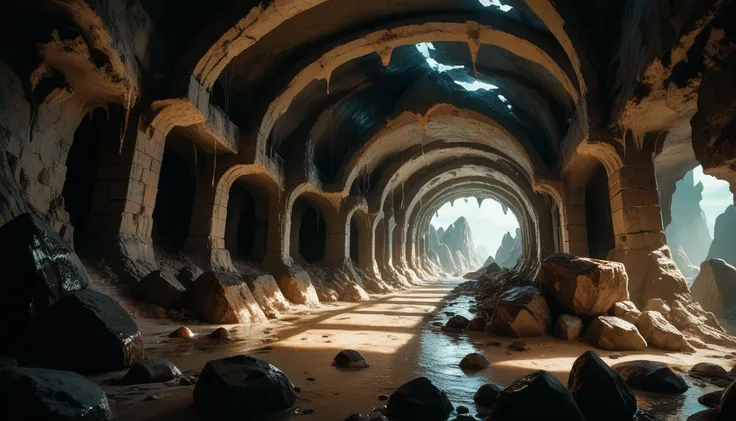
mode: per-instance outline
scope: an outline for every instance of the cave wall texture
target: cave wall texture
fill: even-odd
[[[510,10],[472,0],[410,0],[399,2],[359,2],[355,0],[198,1],[194,0],[35,0],[2,3],[0,22],[0,225],[25,212],[41,214],[54,230],[86,257],[102,259],[131,283],[157,269],[158,237],[176,226],[169,252],[183,253],[203,269],[236,271],[233,261],[238,250],[262,271],[273,274],[288,299],[296,291],[353,278],[366,289],[379,291],[439,275],[445,252],[429,246],[431,217],[442,204],[464,197],[494,198],[519,216],[515,269],[533,278],[543,258],[556,251],[623,261],[634,286],[645,282],[652,253],[666,244],[674,182],[699,163],[707,173],[736,186],[736,10],[732,1],[663,1],[503,0]],[[67,159],[85,118],[97,150],[87,159]],[[87,197],[64,203],[65,184],[68,174],[91,174]],[[69,211],[85,215],[84,230],[95,235],[76,234]],[[68,165],[94,165],[94,170],[69,169]],[[248,197],[231,193],[247,185]],[[239,225],[240,215],[257,227]],[[481,82],[485,88],[465,89]]]

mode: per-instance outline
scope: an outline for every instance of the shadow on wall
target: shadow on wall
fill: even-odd
[[[614,234],[609,193],[608,179],[606,171],[602,164],[598,163],[593,171],[585,188],[585,213],[587,232],[587,239],[589,250],[589,256],[598,259],[607,259],[609,253],[615,246],[615,238]]]

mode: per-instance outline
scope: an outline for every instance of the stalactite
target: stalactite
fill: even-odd
[[[479,52],[480,46],[480,25],[475,22],[468,22],[467,34],[468,38],[468,46],[470,51],[473,67],[474,76],[477,80],[477,57]]]
[[[482,203],[484,200],[484,198],[478,197],[476,197],[476,199],[479,209],[481,208]]]

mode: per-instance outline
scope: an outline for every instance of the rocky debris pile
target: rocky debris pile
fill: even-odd
[[[639,320],[639,330],[648,344],[663,349],[673,351],[682,351],[687,344],[683,335],[680,331],[667,321],[663,315],[657,311],[644,311]]]
[[[3,398],[0,402],[0,413],[3,419],[8,421],[21,420],[69,420],[114,421],[115,417],[107,397],[103,391],[97,386],[78,374],[70,372],[36,368],[23,368],[17,367],[0,370],[0,388],[3,392]]]
[[[721,259],[712,259],[702,262],[700,272],[694,281],[691,287],[692,298],[700,304],[705,311],[712,312],[717,317],[721,319],[736,319],[736,268]]]
[[[202,413],[214,419],[229,420],[237,420],[242,419],[244,413],[249,417],[260,417],[290,408],[296,400],[294,387],[287,377],[277,368],[260,359],[245,355],[231,357],[210,361],[205,366],[200,375],[193,393],[195,407]]]
[[[406,383],[398,388],[390,395],[386,409],[386,414],[390,419],[398,421],[424,420],[431,421],[445,421],[454,409],[445,392],[439,389],[428,379],[424,377],[420,377]]]
[[[253,296],[268,319],[278,319],[282,311],[288,310],[291,306],[282,293],[273,276],[265,274],[247,277],[245,280]]]
[[[215,324],[250,324],[266,321],[266,317],[255,299],[246,282],[234,274],[222,272],[206,272],[197,278],[189,292],[190,296],[195,298],[190,300],[193,312],[202,321]]]
[[[488,330],[512,337],[536,337],[545,335],[551,331],[552,323],[552,317],[547,302],[539,289],[529,286],[513,288],[507,291],[501,296],[491,319],[491,326]]]
[[[175,365],[168,361],[163,359],[149,359],[140,361],[133,365],[121,380],[122,384],[130,385],[166,382],[181,377],[182,373]]]
[[[619,363],[611,368],[620,375],[630,388],[647,392],[669,394],[681,394],[688,390],[689,387],[681,376],[677,374],[666,364],[659,362],[640,360]]]
[[[333,364],[337,367],[343,368],[358,369],[369,368],[369,363],[361,353],[357,351],[348,349],[350,350],[342,350],[334,357]]]

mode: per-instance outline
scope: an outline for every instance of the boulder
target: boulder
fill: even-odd
[[[730,264],[736,266],[736,248],[733,247],[733,240],[736,236],[736,207],[733,205],[727,207],[725,211],[715,219],[714,238],[709,250],[706,260],[714,259],[716,258],[721,259]]]
[[[556,253],[543,260],[540,275],[541,287],[550,301],[550,305],[557,314],[563,313],[575,315],[585,318],[607,314],[617,302],[628,300],[628,278],[623,264],[609,261],[585,258],[561,253]]]
[[[36,368],[23,368],[18,367],[0,370],[0,388],[3,392],[3,398],[0,402],[0,417],[5,421],[46,420],[60,420],[115,421],[115,416],[106,395],[100,388],[77,373]]]
[[[703,395],[698,398],[698,402],[703,405],[710,408],[717,408],[719,405],[725,390],[717,390],[710,392]]]
[[[487,324],[485,319],[481,317],[477,317],[473,319],[472,319],[467,326],[466,329],[470,331],[484,331],[485,329],[486,324]]]
[[[60,237],[39,217],[23,214],[0,226],[0,266],[3,272],[2,292],[0,296],[0,354],[17,354],[28,339],[27,335],[36,319],[44,315],[51,305],[68,293],[88,288],[90,281],[85,269],[74,253],[68,248]]]
[[[290,308],[290,304],[283,295],[272,275],[267,275],[249,276],[245,278],[246,283],[250,289],[253,296],[265,315],[270,319],[279,319],[281,311],[285,311]]]
[[[499,394],[490,412],[489,419],[496,421],[533,421],[551,419],[556,419],[570,421],[585,421],[585,418],[578,407],[572,395],[557,378],[545,371],[538,371],[515,380]]]
[[[718,318],[728,318],[730,310],[736,307],[736,267],[733,266],[720,259],[712,259],[703,262],[700,267],[700,272],[691,286],[691,290],[692,298],[701,304],[702,308],[706,311],[713,312]]]
[[[186,289],[190,288],[193,284],[196,279],[200,276],[202,272],[199,268],[193,267],[182,267],[177,273],[176,278],[182,286]]]
[[[685,381],[665,364],[660,362],[637,360],[618,364],[612,367],[624,380],[630,388],[637,390],[654,393],[679,394],[684,393],[689,387]]]
[[[642,311],[654,311],[658,312],[663,315],[668,315],[671,309],[662,299],[656,298],[647,300],[645,304]]]
[[[689,374],[692,377],[704,380],[719,387],[726,387],[731,384],[732,380],[727,371],[722,367],[718,365],[710,363],[698,363],[690,369]]]
[[[315,307],[319,305],[319,300],[314,286],[307,272],[300,270],[289,270],[288,272],[278,277],[277,280],[278,285],[284,297],[293,303],[306,305],[310,307]]]
[[[168,361],[163,359],[147,359],[134,364],[122,379],[122,383],[128,385],[154,383],[164,382],[172,380],[181,376],[181,371],[175,365]]]
[[[167,308],[172,308],[180,306],[183,304],[186,288],[176,279],[158,270],[152,272],[143,278],[131,288],[131,293],[134,298],[139,301]]]
[[[290,408],[297,399],[292,383],[279,369],[260,359],[245,355],[237,356],[209,361],[201,373],[193,393],[195,407],[209,419],[232,420],[241,420],[245,417],[259,419],[267,415]]]
[[[699,303],[684,299],[671,302],[671,310],[667,318],[670,322],[682,332],[690,337],[698,338],[704,342],[733,348],[736,347],[736,339],[728,334],[718,321],[713,313],[704,311]]]
[[[656,311],[644,311],[640,317],[639,330],[642,335],[648,344],[663,349],[673,351],[681,351],[685,345],[685,339],[683,335],[678,329],[668,322],[663,315]]]
[[[346,283],[343,287],[340,297],[343,301],[354,302],[371,300],[366,291],[355,282],[350,281]]]
[[[191,308],[196,317],[205,322],[216,324],[250,324],[263,322],[267,320],[265,315],[254,298],[246,282],[240,279],[237,275],[223,272],[204,272],[195,282],[189,292]]]
[[[435,421],[445,421],[453,410],[454,408],[447,397],[446,393],[434,386],[430,380],[424,377],[420,377],[406,383],[398,388],[390,395],[386,409],[386,414],[390,419],[398,421],[410,421],[414,420]]]
[[[187,339],[191,339],[196,337],[196,333],[195,335],[188,327],[183,326],[178,328],[169,334],[168,337],[173,338]]]
[[[639,311],[634,303],[630,301],[624,301],[615,303],[612,311],[613,315],[626,321],[634,325],[638,325],[640,316],[641,316],[641,311]]]
[[[494,330],[501,334],[513,337],[535,337],[542,336],[551,330],[552,318],[547,302],[539,289],[529,286],[512,288],[501,295],[492,318],[491,323]]]
[[[491,408],[495,403],[498,396],[503,388],[496,384],[492,383],[488,383],[481,386],[476,392],[473,399],[476,404],[482,407]]]
[[[565,340],[575,340],[580,336],[583,326],[582,320],[577,317],[564,314],[560,316],[555,324],[554,331],[555,337]]]
[[[464,370],[480,370],[488,367],[491,365],[487,358],[483,355],[478,353],[470,353],[461,360],[459,364],[460,368]]]
[[[470,321],[465,317],[461,315],[455,315],[446,322],[445,327],[456,329],[465,329],[469,325]]]
[[[315,285],[314,286],[319,302],[325,303],[330,302],[335,302],[339,300],[339,294],[334,290],[330,288],[323,285]]]
[[[687,419],[687,421],[714,421],[718,411],[714,409],[710,408],[702,411],[697,412],[691,415]]]
[[[334,358],[334,365],[337,367],[344,368],[357,369],[368,368],[369,364],[362,354],[357,351],[349,349],[340,351]]]
[[[643,350],[647,347],[647,343],[635,326],[630,323],[616,317],[610,316],[599,316],[592,321],[589,326],[586,333],[585,340],[590,344],[604,350],[619,351]]]
[[[97,373],[116,370],[131,366],[144,358],[144,350],[143,341],[138,327],[132,318],[114,299],[93,290],[82,290],[68,294],[51,307],[43,319],[39,321],[35,336],[36,343],[34,349],[40,362],[46,367],[69,370],[85,374]]]
[[[714,421],[733,421],[736,417],[736,382],[734,382],[725,390],[721,399],[718,409],[718,413]]]
[[[588,420],[612,421],[625,420],[631,420],[637,410],[637,401],[635,395],[619,374],[614,371],[595,353],[591,351],[587,351],[577,359],[573,365],[568,381],[568,387],[581,411]]]
[[[210,339],[217,340],[223,342],[228,342],[234,340],[229,330],[223,327],[219,327],[207,335]]]

